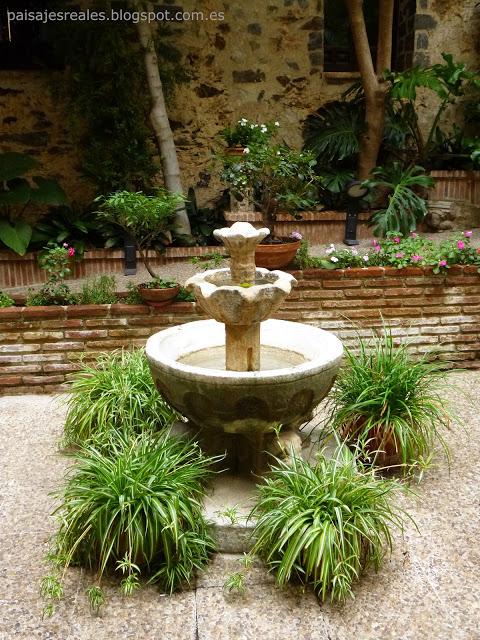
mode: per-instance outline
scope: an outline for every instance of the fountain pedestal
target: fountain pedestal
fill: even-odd
[[[256,229],[248,223],[236,223],[231,227],[215,231],[215,235],[225,244],[231,255],[231,269],[210,270],[194,276],[187,281],[186,288],[194,292],[198,305],[213,319],[189,323],[162,331],[152,336],[147,342],[146,351],[156,386],[165,399],[183,415],[188,418],[197,437],[209,453],[226,453],[225,466],[237,473],[261,473],[267,468],[268,452],[282,457],[292,450],[300,451],[301,441],[297,431],[299,426],[310,419],[313,410],[329,391],[340,365],[343,349],[339,340],[332,334],[310,325],[269,319],[297,282],[292,275],[284,272],[255,268],[254,257],[256,245],[269,233],[268,229]]]

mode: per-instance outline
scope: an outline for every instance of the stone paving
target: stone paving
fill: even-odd
[[[448,393],[464,426],[455,425],[448,437],[454,456],[450,471],[441,458],[416,489],[418,497],[406,496],[401,501],[417,522],[418,531],[409,523],[403,537],[397,533],[394,553],[377,574],[368,573],[355,588],[356,599],[343,606],[320,605],[312,593],[299,587],[279,590],[259,562],[249,571],[246,595],[226,595],[223,588],[226,577],[241,567],[239,556],[217,555],[208,571],[198,577],[192,589],[169,597],[160,595],[154,588],[144,588],[129,599],[123,598],[111,584],[106,587],[108,601],[100,617],[91,616],[83,591],[89,583],[88,576],[78,569],[67,570],[65,596],[52,619],[41,619],[42,602],[38,593],[40,577],[46,572],[42,559],[55,526],[50,516],[54,503],[50,494],[59,484],[69,461],[57,452],[56,443],[61,432],[65,409],[51,396],[0,397],[0,639],[85,640],[129,639],[150,640],[480,640],[480,607],[477,588],[480,574],[480,490],[478,461],[480,457],[480,411],[474,389],[480,382],[479,371],[452,374],[454,385]]]

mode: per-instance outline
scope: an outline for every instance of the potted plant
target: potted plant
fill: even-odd
[[[274,134],[275,130],[279,125],[279,122],[271,123],[256,123],[243,117],[236,124],[231,127],[227,127],[220,131],[220,137],[227,143],[226,155],[237,157],[248,153],[247,149],[249,150],[251,146],[264,145],[268,144]]]
[[[338,433],[353,448],[363,460],[383,467],[402,466],[405,473],[431,458],[436,443],[440,444],[448,458],[449,449],[440,431],[450,425],[451,419],[442,391],[442,384],[446,374],[441,363],[430,361],[428,355],[414,359],[410,356],[407,344],[395,345],[390,329],[384,327],[384,335],[375,338],[369,343],[358,337],[358,353],[345,349],[346,365],[338,375],[331,397],[330,424],[334,433]]]
[[[234,158],[225,157],[221,177],[239,197],[245,197],[245,193],[252,193],[255,205],[261,212],[263,225],[271,230],[271,234],[257,247],[256,256],[257,266],[269,268],[279,268],[287,265],[294,257],[300,245],[301,238],[294,235],[289,237],[277,237],[274,232],[276,217],[279,211],[290,213],[295,219],[301,219],[300,211],[310,209],[318,203],[317,195],[319,179],[314,170],[316,161],[312,153],[294,150],[284,145],[251,146],[241,162]]]
[[[98,199],[101,203],[98,214],[100,220],[118,225],[127,234],[133,239],[145,268],[152,278],[150,282],[142,283],[138,285],[139,294],[147,304],[157,307],[165,306],[175,298],[179,291],[179,285],[175,282],[162,280],[152,269],[148,253],[149,249],[158,250],[159,246],[168,243],[168,234],[177,207],[184,199],[181,194],[170,192],[164,189],[159,189],[154,197],[140,192],[121,191]]]

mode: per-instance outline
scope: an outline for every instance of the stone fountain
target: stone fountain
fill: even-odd
[[[261,473],[267,466],[268,452],[277,455],[302,448],[298,427],[312,418],[312,412],[329,391],[339,368],[343,351],[341,343],[333,334],[310,325],[287,321],[268,319],[279,307],[297,282],[292,274],[255,267],[255,246],[270,232],[267,228],[256,229],[248,223],[237,222],[231,227],[214,231],[215,236],[224,243],[230,253],[230,268],[211,270],[194,276],[187,281],[186,288],[194,292],[198,305],[211,319],[192,322],[156,333],[147,341],[146,352],[156,386],[166,400],[188,419],[190,427],[209,453],[226,453],[225,465],[234,473]]]

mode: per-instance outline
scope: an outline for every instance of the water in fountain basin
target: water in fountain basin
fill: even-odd
[[[304,355],[293,351],[265,345],[261,345],[261,363],[260,371],[294,367],[309,361]],[[188,365],[210,369],[225,371],[225,346],[217,346],[194,351],[178,358],[177,362]]]

